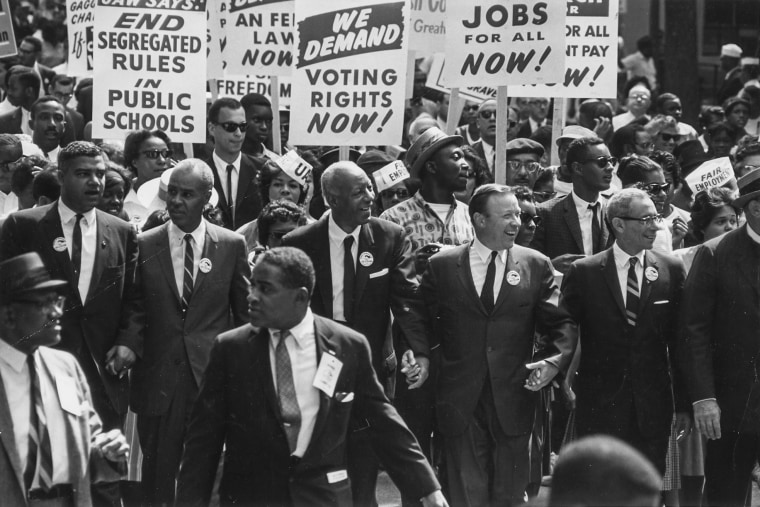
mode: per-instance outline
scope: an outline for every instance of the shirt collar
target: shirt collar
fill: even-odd
[[[421,191],[418,190],[416,194],[412,198],[417,201],[419,206],[425,208],[432,209],[430,207],[430,203],[427,202],[421,194]],[[450,205],[451,208],[456,208],[458,205],[458,201],[455,197]]]
[[[0,359],[9,365],[16,373],[21,372],[27,360],[27,355],[0,338]]]
[[[634,256],[632,256],[624,251],[621,248],[616,241],[613,245],[613,252],[616,265],[618,269],[621,269],[629,266],[629,261],[631,257],[636,257],[639,263],[643,268],[644,264],[645,251],[643,250]]]
[[[226,167],[231,164],[227,162],[220,158],[214,149],[212,156],[214,162],[217,168],[221,168],[226,170]],[[239,152],[237,158],[231,163],[234,167],[236,172],[240,169],[242,155]]]
[[[346,236],[350,235],[354,237],[354,241],[358,246],[359,234],[361,226],[357,226],[351,233],[347,233],[337,225],[331,213],[328,217],[328,232],[330,241],[334,243],[339,244],[344,241]]]
[[[307,308],[304,318],[295,326],[287,330],[293,335],[297,347],[302,349],[305,345],[307,340],[313,336],[315,332],[314,329],[314,317],[310,308]],[[270,329],[270,337],[274,344],[274,333],[280,330]]]
[[[169,236],[172,241],[178,243],[182,243],[187,233],[183,231],[172,222],[169,220]],[[200,223],[196,229],[190,233],[197,245],[201,245],[206,231],[205,219],[201,219]]]
[[[746,228],[749,236],[755,243],[760,244],[760,234],[759,234],[751,227],[747,224]]]
[[[599,196],[594,203],[588,202],[581,198],[572,190],[571,193],[576,207],[579,213],[583,210],[583,211],[587,210],[589,205],[595,204],[601,202]]]
[[[476,237],[472,243],[472,248],[481,260],[486,264],[490,264],[490,257],[493,250],[487,247]],[[505,249],[498,252],[498,257],[502,262],[505,266],[509,250]]]
[[[58,209],[63,225],[75,219],[77,213],[64,204],[63,199],[58,199]],[[82,214],[84,218],[85,225],[89,227],[95,223],[95,218],[96,214],[95,207],[90,210]]]

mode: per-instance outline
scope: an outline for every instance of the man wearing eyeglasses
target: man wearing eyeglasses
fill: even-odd
[[[616,240],[611,248],[573,263],[563,281],[562,297],[579,327],[582,350],[578,374],[573,386],[576,393],[576,428],[579,436],[602,433],[620,438],[642,452],[664,474],[674,403],[677,410],[677,433],[690,431],[689,405],[678,371],[670,360],[678,330],[678,313],[685,273],[683,263],[674,257],[651,250],[663,220],[649,196],[641,190],[629,188],[615,193],[607,204],[607,217]]]
[[[478,106],[476,121],[479,133],[479,140],[472,144],[473,149],[477,152],[479,156],[485,160],[491,173],[495,175],[495,153],[494,148],[496,132],[496,103],[495,99],[487,99]],[[511,114],[516,116],[516,112]]]
[[[545,151],[542,145],[534,140],[523,138],[517,138],[507,143],[506,147],[507,153],[507,160],[506,183],[509,186],[524,186],[532,190],[536,180],[541,170],[541,166],[539,162]]]
[[[220,98],[211,105],[208,114],[208,133],[214,140],[214,148],[211,158],[205,161],[212,169],[214,176],[214,185],[219,196],[218,206],[221,210],[224,227],[235,231],[245,224],[257,218],[262,208],[260,189],[260,174],[263,164],[263,160],[241,153],[249,123],[246,119],[245,109],[238,100],[230,98]]]

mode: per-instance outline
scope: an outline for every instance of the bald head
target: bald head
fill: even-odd
[[[204,209],[211,196],[213,185],[213,174],[206,163],[198,159],[186,159],[177,164],[173,169],[168,182],[166,203],[168,212],[173,223],[184,232],[191,233],[198,227],[202,219]]]
[[[371,215],[371,207],[374,199],[374,195],[371,182],[365,172],[355,163],[348,161],[339,161],[329,166],[322,175],[321,180],[323,195],[326,203],[330,208],[333,219],[337,225],[347,232],[351,232],[357,227],[367,222]]]
[[[213,174],[211,168],[202,160],[194,158],[188,158],[177,163],[173,169],[170,179],[175,178],[175,175],[189,175],[193,178],[197,178],[202,188],[210,193],[213,187]]]

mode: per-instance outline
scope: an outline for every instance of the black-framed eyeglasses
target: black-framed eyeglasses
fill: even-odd
[[[401,199],[407,199],[410,195],[408,189],[404,188],[397,189],[391,189],[383,190],[380,194],[382,198],[391,199],[394,197]]]
[[[614,165],[618,164],[618,158],[605,156],[602,156],[591,159],[587,159],[582,162],[592,162],[600,168],[604,168],[610,165]]]
[[[168,159],[172,157],[173,153],[172,149],[164,149],[162,150],[156,149],[152,150],[148,150],[141,152],[144,155],[149,159],[157,159],[162,156],[164,159]]]
[[[671,186],[671,183],[665,183],[661,184],[657,183],[651,183],[647,184],[640,184],[636,186],[651,195],[656,195],[662,192],[667,194]]]
[[[541,224],[542,220],[541,216],[531,214],[522,210],[519,215],[522,225],[529,225],[532,221],[537,228]]]
[[[272,125],[273,121],[273,118],[265,118],[253,116],[250,120],[253,123],[258,125],[262,125],[264,124],[268,125]]]
[[[495,119],[496,115],[496,111],[494,110],[483,110],[478,113],[479,117],[485,120],[490,120],[493,116]]]
[[[28,299],[22,299],[14,300],[13,303],[24,304],[35,306],[39,310],[54,310],[62,312],[65,304],[65,296],[57,295],[42,300]]]
[[[557,192],[555,191],[533,191],[533,195],[536,197],[546,200],[554,198],[557,194]]]
[[[649,216],[641,217],[633,217],[625,216],[613,217],[629,221],[636,221],[643,225],[648,226],[655,224],[659,225],[663,222],[664,218],[662,214],[657,214]]]
[[[533,106],[539,106],[546,107],[550,104],[548,100],[534,99],[535,100],[531,100],[527,103]]]
[[[464,107],[464,111],[473,112],[477,111],[477,110],[479,107],[479,105],[469,105]]]
[[[652,96],[642,93],[638,93],[640,94],[635,94],[629,95],[628,99],[640,100],[638,101],[650,100]]]
[[[670,141],[679,142],[682,136],[678,134],[669,134],[662,132],[661,131],[660,135],[663,141],[669,142]]]
[[[227,132],[232,133],[239,129],[241,133],[245,133],[249,124],[246,122],[237,123],[233,122],[224,122],[222,123],[214,123]]]
[[[540,163],[531,161],[521,161],[513,160],[511,161],[507,161],[507,165],[511,171],[518,172],[520,168],[524,168],[528,173],[534,173],[538,171],[541,167]]]

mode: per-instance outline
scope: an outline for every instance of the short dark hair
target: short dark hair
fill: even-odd
[[[692,228],[695,236],[700,242],[704,240],[704,231],[717,214],[719,210],[725,206],[731,206],[733,199],[732,190],[725,187],[714,187],[707,190],[698,192],[695,197],[691,207],[691,211],[690,215],[692,224]],[[742,211],[735,208],[737,214]]]
[[[44,196],[51,201],[57,200],[60,196],[61,183],[55,171],[51,170],[45,170],[40,172],[34,177],[32,191],[35,201],[38,201],[40,197]]]
[[[162,140],[169,146],[171,142],[167,134],[160,130],[148,131],[150,130],[141,130],[130,132],[124,142],[124,148],[123,153],[124,161],[124,165],[129,171],[134,171],[132,164],[140,155],[140,147],[144,141],[153,137],[156,137]]]
[[[640,132],[646,132],[646,130],[641,124],[631,123],[614,131],[610,143],[609,148],[612,156],[619,158],[624,156],[627,154],[625,146],[629,146],[633,147],[636,143],[636,134]]]
[[[513,189],[510,187],[505,185],[494,183],[488,183],[475,189],[471,198],[468,211],[471,219],[474,217],[475,213],[483,214],[489,199],[492,195],[501,194],[514,195]]]
[[[533,193],[531,189],[523,185],[519,185],[512,188],[514,194],[518,201],[519,202],[526,202],[535,203],[535,199]]]
[[[488,167],[487,163],[470,145],[464,144],[461,147],[463,153],[466,160],[475,174],[475,185],[478,187],[484,184],[494,182],[494,178]]]
[[[92,143],[87,141],[73,141],[64,147],[59,151],[57,160],[58,168],[61,173],[65,173],[68,169],[72,161],[77,158],[82,157],[98,158],[102,159],[102,151],[99,147]]]
[[[295,221],[299,226],[306,225],[306,213],[302,207],[286,200],[276,200],[266,204],[262,210],[257,220],[258,232],[258,240],[261,245],[267,246],[269,233],[272,225],[278,222],[282,222]]]
[[[60,105],[64,110],[64,120],[66,116],[65,108],[58,98],[50,95],[46,95],[37,99],[32,105],[30,109],[30,113],[32,120],[36,114],[36,110],[40,104],[42,104],[50,102],[54,102]]]
[[[131,176],[125,168],[114,161],[108,160],[106,163],[106,178],[109,173],[114,173],[118,175],[124,182],[124,193],[125,195],[129,193],[132,187],[132,183]]]
[[[237,110],[243,108],[241,102],[236,99],[227,97],[222,97],[213,102],[208,111],[208,122],[213,123],[217,123],[219,116],[220,110],[223,108],[228,108],[232,110]]]
[[[724,121],[725,122],[719,122],[707,127],[706,132],[709,137],[712,138],[722,133],[726,133],[732,139],[736,142],[737,141],[737,137],[740,133],[731,125]]]
[[[267,263],[280,269],[281,273],[281,281],[285,287],[292,289],[306,288],[310,296],[313,292],[315,281],[315,272],[312,262],[306,253],[299,249],[294,247],[275,247],[264,252],[257,260],[257,264]]]
[[[24,89],[31,88],[35,97],[39,95],[39,93],[41,86],[41,80],[39,76],[34,72],[30,69],[29,71],[12,72],[12,74],[8,79],[16,78]]]
[[[59,84],[63,86],[75,85],[75,78],[64,74],[56,74],[54,78],[52,79],[51,83],[52,85]]]
[[[270,100],[263,95],[258,93],[249,93],[241,98],[239,102],[243,108],[247,111],[254,106],[262,106],[271,108],[271,104]],[[209,112],[209,119],[211,116],[211,112]],[[218,112],[216,117],[218,120]]]
[[[35,176],[35,166],[41,167],[43,170],[47,165],[47,160],[36,156],[23,159],[11,176],[11,189],[14,194],[19,195],[30,185],[32,184]]]
[[[29,35],[31,36],[28,36],[24,37],[19,45],[20,45],[26,42],[32,44],[34,47],[34,51],[37,52],[41,52],[42,50],[42,41],[36,37]]]
[[[604,144],[604,142],[601,138],[595,137],[582,137],[572,141],[569,146],[566,157],[566,164],[569,168],[574,162],[583,163],[587,155],[589,147]]]
[[[655,100],[655,104],[656,112],[662,114],[667,114],[663,110],[664,105],[668,101],[677,100],[681,100],[678,96],[672,93],[667,92],[659,95]]]
[[[662,168],[648,157],[644,156],[632,155],[621,159],[617,172],[623,187],[628,187],[636,183],[643,182],[646,174],[656,171],[662,171]]]
[[[661,166],[664,173],[670,176],[674,186],[678,186],[681,181],[681,168],[675,156],[671,153],[660,150],[657,150],[648,156],[650,159]]]
[[[705,129],[710,125],[714,123],[711,119],[715,116],[720,116],[722,122],[725,118],[725,112],[721,106],[714,106],[703,106],[698,119],[700,129]]]

